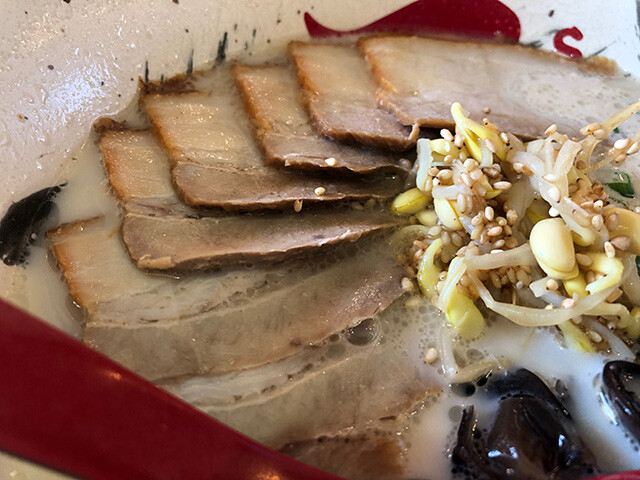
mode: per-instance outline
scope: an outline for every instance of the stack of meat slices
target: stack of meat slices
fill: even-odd
[[[350,427],[363,428],[381,417],[398,417],[440,385],[432,372],[391,343],[377,340],[364,347],[326,340],[372,316],[392,330],[398,326],[382,312],[402,295],[402,270],[384,234],[400,224],[384,208],[384,202],[403,190],[408,167],[399,154],[414,147],[422,127],[450,127],[449,104],[459,100],[478,120],[491,109],[498,124],[524,136],[539,136],[558,114],[526,102],[513,78],[544,72],[551,81],[572,74],[588,86],[604,83],[607,72],[515,46],[464,43],[398,36],[361,39],[357,45],[292,42],[289,47],[291,65],[250,66],[239,63],[167,82],[146,84],[140,104],[150,127],[133,130],[110,121],[100,124],[100,143],[110,183],[123,211],[117,225],[103,217],[80,221],[49,231],[49,240],[75,301],[87,312],[83,341],[256,439],[304,458],[330,469],[331,448],[341,448],[343,436],[327,443],[320,454],[312,440]],[[383,460],[394,475],[401,470],[394,461],[372,453],[367,461]],[[515,74],[506,74],[501,62],[515,67]],[[568,82],[557,82],[554,88],[562,90]],[[402,452],[396,444],[384,450]]]

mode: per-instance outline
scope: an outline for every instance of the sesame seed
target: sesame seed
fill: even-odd
[[[626,236],[616,236],[610,240],[610,243],[617,249],[624,250],[628,250],[632,245],[632,241],[630,237]]]
[[[470,237],[472,240],[476,240],[480,238],[484,230],[484,228],[481,224],[473,229],[470,235]]]
[[[500,172],[493,168],[484,168],[483,170],[484,174],[491,178],[495,178],[499,176],[500,174]]]
[[[495,189],[502,190],[508,190],[512,185],[510,182],[506,181],[498,181],[493,184],[493,188]]]
[[[484,175],[482,171],[482,170],[476,168],[469,173],[470,177],[476,182],[481,180]]]
[[[295,200],[293,204],[293,208],[296,213],[299,213],[302,209],[303,204],[303,200],[299,199],[297,200]]]
[[[402,287],[404,291],[410,292],[414,290],[415,289],[415,285],[411,279],[407,277],[403,277],[401,281],[401,287]]]
[[[591,219],[591,224],[598,230],[599,230],[603,227],[604,223],[603,217],[601,215],[597,214],[598,215],[594,215]]]
[[[497,272],[493,271],[491,271],[490,274],[490,278],[491,282],[495,288],[501,288],[502,284],[498,275]]]
[[[467,198],[464,194],[460,193],[457,197],[457,205],[460,212],[466,212],[467,208]]]
[[[432,227],[427,231],[427,234],[432,237],[436,237],[440,235],[442,232],[442,227],[437,225]]]
[[[472,188],[474,184],[473,180],[471,178],[468,173],[464,172],[463,171],[460,175],[460,177],[463,183],[467,185],[468,187]]]
[[[508,136],[505,132],[501,132],[500,134],[500,138],[501,138],[503,142],[508,143],[509,143],[510,140]]]
[[[542,178],[547,181],[549,182],[553,182],[557,180],[558,178],[556,175],[552,174],[547,174],[542,177]]]
[[[600,211],[602,210],[604,205],[602,200],[597,200],[596,202],[595,200],[593,207],[596,211]]]
[[[336,158],[332,157],[325,159],[325,163],[329,166],[334,166],[338,163],[337,162]]]
[[[442,129],[440,132],[441,137],[447,141],[449,142],[453,142],[454,138],[450,130],[446,129]]]
[[[602,342],[602,338],[600,334],[593,330],[588,330],[586,334],[594,343],[598,343]]]
[[[605,139],[608,135],[607,129],[601,128],[593,132],[593,135],[597,138],[595,139],[601,140]]]
[[[632,155],[640,151],[640,141],[636,141],[638,142],[633,143],[627,151],[627,155]]]
[[[554,305],[550,304],[548,304],[543,308],[546,310],[553,310],[555,308]]]
[[[594,203],[595,202],[590,200],[588,201],[583,202],[579,205],[584,209],[589,209],[593,207]]]
[[[558,290],[559,286],[556,280],[552,279],[548,279],[545,285],[546,290],[550,291],[554,291]]]
[[[430,167],[428,171],[429,175],[433,176],[433,177],[437,176],[440,171],[437,167]]]
[[[623,153],[614,158],[614,162],[618,164],[623,163],[627,156],[625,153]]]
[[[494,218],[494,211],[492,207],[488,206],[487,206],[484,211],[484,215],[487,220],[491,222]]]
[[[481,213],[478,213],[477,215],[472,218],[471,222],[472,226],[476,227],[482,224],[483,222],[483,218]]]
[[[627,150],[631,145],[631,140],[627,138],[621,138],[623,139],[619,139],[614,142],[614,149],[619,150]]]
[[[496,220],[497,224],[503,227],[507,226],[507,220],[503,217],[500,216],[496,218]]]
[[[571,298],[567,298],[561,302],[561,306],[564,308],[570,308],[574,307],[576,302]]]
[[[559,215],[559,211],[553,207],[550,207],[548,213],[551,217],[556,217]]]
[[[484,142],[487,147],[492,153],[496,153],[497,152],[497,148],[495,144],[491,139],[485,137]]]
[[[463,165],[465,169],[469,172],[470,172],[476,169],[478,165],[474,158],[469,158],[464,161]]]
[[[499,239],[493,244],[493,248],[496,249],[500,249],[505,246],[505,239]],[[514,282],[511,283],[515,283],[515,280]]]
[[[325,194],[326,193],[326,189],[323,187],[317,187],[314,191],[315,194],[319,196],[321,196]]]
[[[551,135],[557,132],[557,126],[556,124],[552,124],[544,131],[545,135]]]
[[[605,242],[604,243],[604,251],[607,257],[611,258],[615,257],[615,248],[611,242],[607,241]]]
[[[428,364],[432,363],[438,358],[439,354],[438,350],[436,348],[430,347],[425,353],[424,362]]]
[[[443,169],[437,174],[437,178],[442,182],[447,182],[452,179],[453,175],[453,174],[452,170],[448,169]]]
[[[512,166],[513,170],[517,173],[522,173],[524,165],[523,164],[519,162],[516,162],[512,164]]]
[[[619,219],[618,214],[614,212],[606,217],[605,224],[608,230],[612,231],[616,229],[618,227],[619,223]]]
[[[461,134],[456,134],[454,138],[454,145],[458,148],[462,148],[464,145],[464,136],[460,135]]]
[[[533,171],[528,167],[529,166],[523,165],[522,169],[522,173],[526,175],[527,176],[532,176],[534,175]]]
[[[452,155],[446,155],[443,160],[445,162],[443,163],[449,164],[453,162],[454,158]]]
[[[491,111],[490,107],[485,107],[482,109],[483,113],[488,114],[492,113],[491,112]]]
[[[502,233],[503,229],[501,226],[497,226],[492,228],[487,231],[487,235],[491,237],[499,236]]]
[[[583,266],[588,267],[592,265],[593,261],[589,256],[581,253],[577,253],[575,256],[576,260],[578,264]]]
[[[556,203],[560,201],[561,195],[561,193],[557,186],[552,186],[549,190],[548,192],[550,197],[552,201],[556,202]]]
[[[513,209],[509,209],[506,213],[506,217],[508,224],[512,226],[513,225],[515,224],[518,218],[518,216],[517,211]]]
[[[586,128],[588,133],[592,133],[602,128],[602,126],[598,123],[590,123]]]
[[[511,268],[507,270],[507,275],[508,279],[511,284],[516,284],[517,282],[516,274],[514,270]]]

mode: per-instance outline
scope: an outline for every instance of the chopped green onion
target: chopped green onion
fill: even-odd
[[[617,175],[621,181],[617,181],[606,183],[607,186],[621,195],[627,198],[634,198],[635,193],[630,176],[626,173],[620,171]]]

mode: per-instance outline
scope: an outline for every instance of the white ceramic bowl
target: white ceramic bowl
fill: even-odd
[[[82,2],[78,0],[43,0],[39,2],[13,2],[3,0],[0,36],[0,213],[4,213],[11,203],[41,188],[64,181],[73,153],[81,146],[95,119],[117,113],[130,103],[136,94],[139,76],[153,79],[204,67],[224,55],[230,58],[270,47],[283,48],[289,40],[309,37],[304,18],[307,13],[320,23],[336,30],[349,30],[366,25],[412,3],[405,0],[380,0],[376,2],[361,0],[294,0],[290,1],[222,0],[107,0],[99,2]],[[520,42],[552,50],[563,42],[585,57],[597,53],[615,59],[624,70],[640,75],[640,46],[637,8],[634,0],[615,0],[605,5],[597,0],[585,0],[579,3],[569,0],[506,0],[505,4],[517,14],[520,24]],[[0,478],[61,478],[6,456],[0,456]],[[469,9],[481,7],[487,0],[418,0],[424,6],[446,3],[452,8],[452,22]],[[7,297],[16,270],[0,265],[0,295]],[[569,28],[574,36],[563,36]]]

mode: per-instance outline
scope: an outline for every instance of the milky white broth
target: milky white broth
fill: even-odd
[[[621,426],[615,425],[601,401],[599,380],[603,365],[614,358],[633,360],[629,352],[585,354],[564,347],[554,327],[533,329],[518,326],[504,319],[492,321],[483,338],[456,346],[460,358],[482,356],[499,359],[500,364],[510,368],[525,367],[537,374],[551,386],[559,379],[565,383],[569,392],[568,405],[584,441],[597,456],[600,467],[606,472],[640,468],[640,456],[637,445]],[[449,454],[463,407],[474,404],[482,417],[482,411],[491,410],[491,406],[483,406],[477,394],[463,398],[450,389],[443,374],[439,374],[443,385],[443,392],[412,410],[407,428],[403,428],[402,435],[408,448],[406,478],[449,478],[451,467]],[[116,226],[120,220],[118,206],[109,189],[96,135],[92,133],[74,159],[68,177],[68,184],[57,198],[58,211],[48,220],[46,227],[50,228],[66,222],[104,215]],[[22,275],[15,278],[12,298],[25,308],[75,336],[79,336],[82,313],[69,299],[68,291],[51,259],[42,234],[33,247],[29,262]],[[640,84],[633,79],[621,76],[607,83],[607,89],[593,93],[593,103],[578,105],[553,93],[540,77],[534,81],[521,78],[521,88],[530,100],[563,111],[566,116],[585,124],[603,119],[640,96]],[[419,307],[414,299],[405,306],[410,296],[404,296],[394,308],[393,317],[402,320],[403,325],[396,339],[421,369],[439,369],[439,359],[432,365],[425,364],[422,359],[426,348],[434,346],[442,321],[440,313],[425,299]],[[135,103],[118,116],[117,120],[126,120],[130,126],[145,126]],[[630,157],[622,168],[633,176],[636,192],[640,192],[640,169],[637,158]],[[630,137],[639,123],[636,118],[621,127],[621,135]],[[273,56],[265,55],[264,59],[269,60]],[[392,333],[381,331],[382,336]]]

